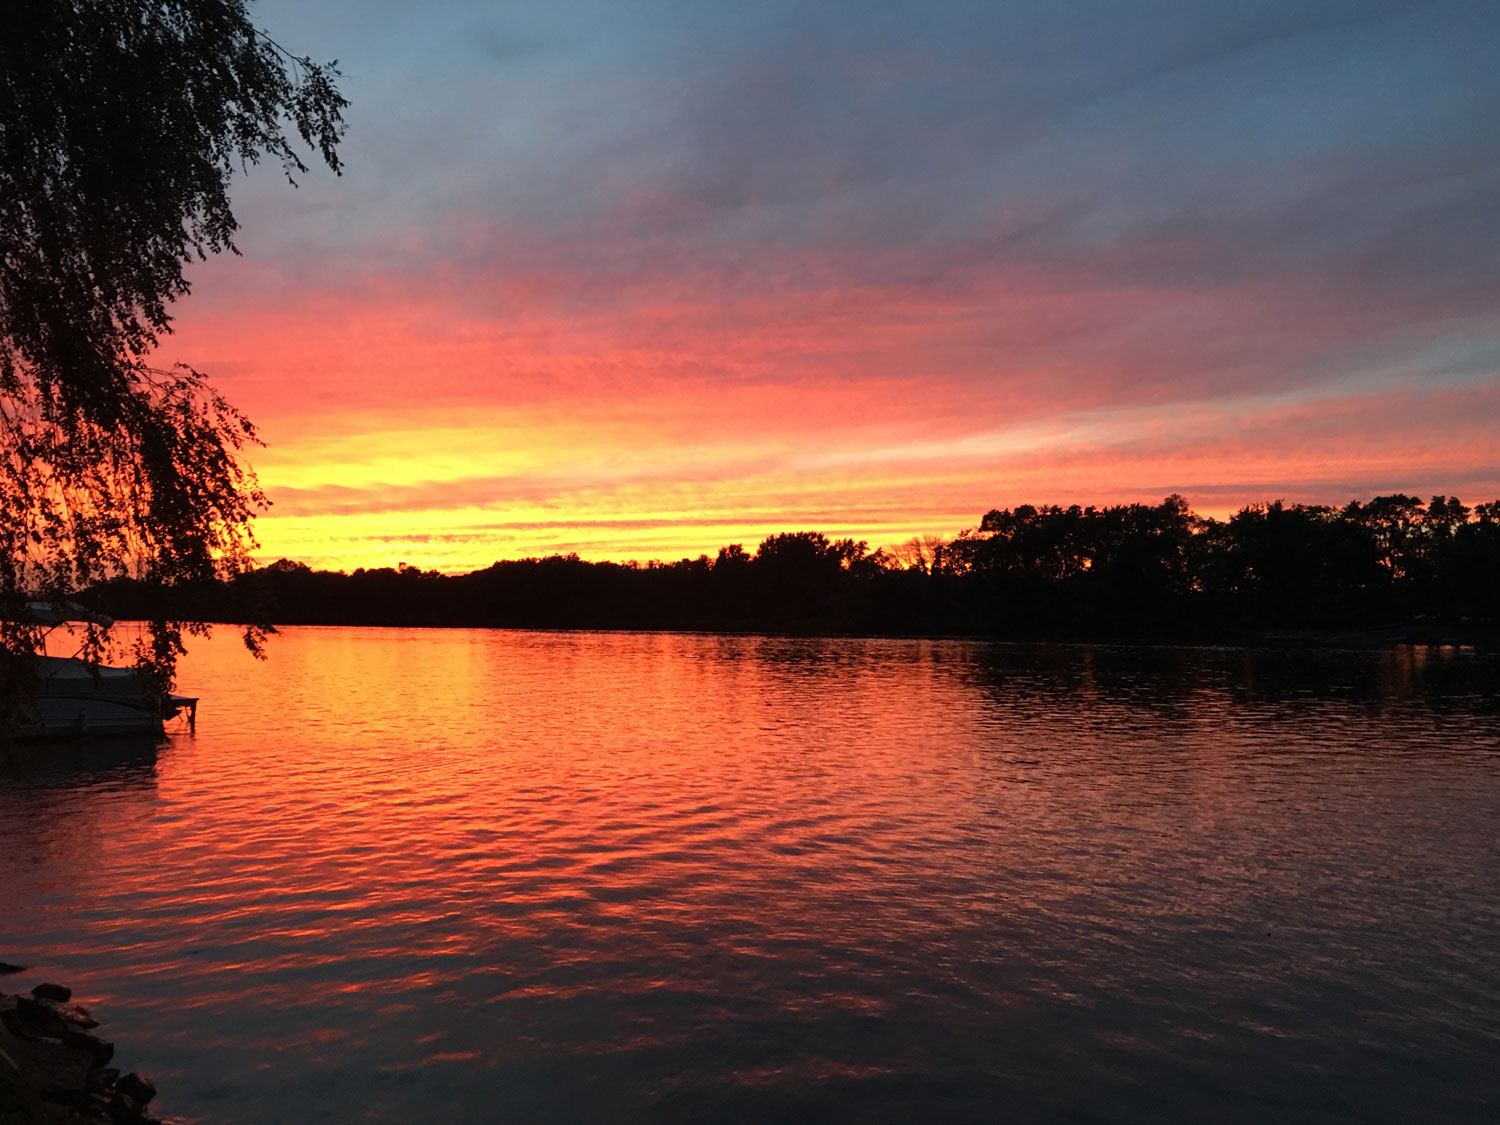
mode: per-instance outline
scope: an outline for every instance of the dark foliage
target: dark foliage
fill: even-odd
[[[702,629],[751,631],[956,634],[1025,638],[1234,641],[1291,631],[1344,632],[1395,625],[1397,635],[1480,634],[1500,623],[1495,574],[1500,572],[1500,502],[1469,509],[1444,496],[1424,505],[1407,496],[1384,497],[1339,509],[1277,503],[1247,507],[1226,522],[1196,517],[1180,496],[1158,504],[1098,508],[1022,507],[986,513],[978,528],[945,543],[924,542],[921,550],[869,551],[866,544],[805,531],[768,537],[753,555],[734,544],[709,557],[646,565],[586,562],[573,556],[502,562],[467,575],[447,576],[410,567],[330,573],[285,560],[200,591],[195,612],[233,616],[255,606],[283,624],[322,624]],[[131,615],[135,589],[116,582],[93,592],[101,607]]]
[[[85,583],[125,574],[160,592],[242,570],[254,545],[249,522],[265,500],[237,454],[256,439],[251,424],[191,370],[155,371],[146,358],[170,325],[169,304],[189,291],[186,264],[232,247],[236,225],[227,190],[234,172],[269,156],[291,177],[305,171],[297,139],[337,171],[344,101],[333,84],[338,70],[287,53],[250,22],[244,0],[49,0],[7,5],[0,37],[0,662],[0,712],[16,702],[36,637],[18,603],[59,596]],[[154,621],[150,637],[134,654],[142,668],[169,684],[187,621],[170,617],[176,598],[158,597],[142,610]]]

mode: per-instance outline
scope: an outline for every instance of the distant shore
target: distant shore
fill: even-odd
[[[676,562],[590,562],[573,555],[503,561],[467,574],[447,575],[406,565],[332,573],[284,559],[220,583],[162,588],[124,579],[103,583],[81,597],[113,617],[284,625],[401,626],[680,630],[808,635],[957,636],[1007,640],[1246,644],[1494,643],[1500,618],[1500,501],[1469,508],[1454,498],[1434,496],[1430,503],[1399,494],[1338,508],[1273,503],[1248,507],[1227,521],[1200,518],[1176,495],[1160,504],[1102,508],[1021,507],[987,512],[977,527],[948,540],[930,538],[872,552],[866,543],[805,531],[770,535],[751,553],[738,544]]]

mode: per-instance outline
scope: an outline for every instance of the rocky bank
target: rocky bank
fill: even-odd
[[[148,1078],[113,1067],[114,1045],[94,1033],[99,1024],[84,1008],[72,1002],[69,988],[44,982],[27,993],[0,996],[0,1125],[63,1125],[86,1122],[111,1122],[120,1125],[160,1125],[145,1109],[157,1092]],[[20,967],[0,962],[0,972],[20,972]]]

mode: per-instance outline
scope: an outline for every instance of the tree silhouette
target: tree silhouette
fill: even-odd
[[[153,370],[148,356],[171,324],[170,303],[188,292],[187,263],[235,247],[228,187],[234,171],[269,156],[293,179],[307,170],[296,142],[312,147],[336,173],[345,102],[334,84],[338,69],[289,54],[251,23],[243,0],[52,0],[8,6],[0,48],[0,620],[12,688],[37,637],[16,612],[26,597],[62,595],[81,584],[126,573],[158,589],[204,581],[245,566],[252,543],[250,520],[265,499],[237,456],[255,437],[253,426],[192,370]],[[186,622],[158,618],[138,658],[168,684]]]
[[[977,527],[951,540],[924,544],[921,557],[901,548],[871,552],[865,543],[807,530],[768,536],[751,555],[736,543],[710,556],[644,563],[587,562],[574,555],[504,561],[470,574],[447,576],[406,566],[330,574],[285,559],[210,588],[223,619],[260,604],[277,623],[693,629],[802,633],[955,634],[1013,639],[1253,641],[1273,635],[1354,639],[1368,627],[1367,639],[1492,636],[1500,618],[1500,502],[1467,508],[1454,498],[1395,508],[1411,515],[1400,577],[1393,574],[1376,533],[1393,505],[1354,503],[1342,509],[1277,502],[1249,505],[1226,521],[1196,517],[1180,496],[1158,503],[1097,507],[1024,506],[988,511]],[[95,605],[127,615],[137,612],[130,583],[114,583],[93,592]]]

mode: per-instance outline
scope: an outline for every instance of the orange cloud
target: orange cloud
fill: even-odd
[[[797,527],[887,543],[971,526],[988,507],[1026,501],[1104,503],[1184,493],[1205,513],[1275,496],[1332,502],[1392,488],[1500,494],[1500,447],[1487,420],[1500,415],[1495,372],[1453,361],[1450,339],[1417,318],[1368,325],[1349,298],[1296,287],[1123,285],[1109,275],[972,262],[935,277],[873,257],[768,251],[743,270],[683,270],[673,261],[619,280],[619,288],[486,253],[462,266],[442,265],[410,279],[375,271],[346,284],[319,278],[282,285],[267,266],[251,262],[244,283],[214,263],[214,300],[187,304],[167,353],[205,369],[259,424],[269,447],[253,458],[275,506],[258,524],[264,554],[341,567],[411,564],[463,571],[505,557],[573,551],[595,558],[682,557]]]

